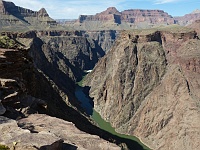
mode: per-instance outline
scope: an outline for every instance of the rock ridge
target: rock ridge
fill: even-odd
[[[199,105],[200,97],[197,91],[199,83],[199,67],[198,62],[200,54],[198,50],[200,43],[196,32],[191,29],[183,28],[174,26],[170,28],[164,28],[159,31],[152,30],[130,31],[125,31],[121,33],[114,46],[98,63],[92,72],[88,74],[83,84],[90,87],[90,97],[94,99],[94,107],[101,115],[105,120],[109,121],[116,130],[121,133],[135,135],[139,137],[146,144],[155,149],[182,149],[186,150],[193,149],[199,149],[199,134],[199,128],[198,123],[200,122],[199,113]]]

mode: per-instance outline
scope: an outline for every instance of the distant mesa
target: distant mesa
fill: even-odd
[[[173,17],[166,12],[162,10],[154,10],[136,9],[132,9],[121,11],[118,10],[114,7],[110,7],[103,11],[94,15],[80,15],[78,19],[72,20],[58,20],[58,23],[50,17],[45,8],[41,8],[39,11],[35,11],[17,6],[12,2],[0,0],[0,29],[3,30],[12,29],[12,31],[17,30],[15,31],[24,30],[40,30],[52,28],[80,30],[121,30],[138,29],[142,29],[163,26],[174,24],[182,25],[183,26],[187,26],[191,24],[196,20],[200,19],[200,11],[198,8],[191,13],[180,17]],[[62,26],[58,26],[58,24],[62,24]]]
[[[162,24],[173,24],[174,22],[174,20],[172,16],[168,15],[169,14],[161,10],[147,10],[135,9],[125,10],[121,12],[120,12],[114,7],[109,7],[104,11],[95,15],[81,15],[78,22],[82,23],[85,21],[114,21],[114,23],[122,24],[121,23],[121,22],[134,23],[145,22],[153,24],[161,23]]]

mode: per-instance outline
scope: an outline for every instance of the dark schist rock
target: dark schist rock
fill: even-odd
[[[79,108],[79,103],[77,102],[74,94],[75,88],[75,82],[79,81],[84,74],[84,71],[92,69],[97,62],[105,53],[95,41],[90,38],[79,36],[83,33],[76,31],[56,31],[30,31],[22,33],[16,32],[2,32],[1,35],[9,37],[19,42],[17,49],[1,49],[1,53],[2,57],[1,62],[1,78],[8,80],[10,85],[1,86],[4,92],[2,103],[9,103],[3,98],[6,97],[10,97],[14,103],[23,103],[23,109],[17,113],[13,117],[21,116],[36,112],[48,112],[51,114],[58,114],[52,105],[58,101],[62,101],[70,105],[71,104]],[[14,110],[10,110],[10,115],[14,114],[15,110],[19,105],[13,106],[12,102],[10,107],[14,107]],[[31,105],[30,113],[27,107]],[[10,90],[12,86],[15,87],[12,91]],[[49,91],[52,91],[49,95]],[[37,90],[38,88],[42,90]]]
[[[2,104],[0,100],[0,115],[3,115],[6,111],[6,109]]]
[[[63,73],[63,77],[59,79],[63,81],[66,77],[65,76],[67,73],[67,77],[71,78],[73,81],[77,81],[81,79],[84,74],[84,70],[91,70],[95,65],[101,57],[103,57],[105,53],[102,49],[93,39],[80,36],[72,35],[69,36],[50,36],[52,37],[46,36],[40,37],[41,39],[38,38],[33,41],[34,44],[32,45],[30,53],[33,58],[36,65],[43,71],[48,74],[50,73],[51,78],[58,80],[57,77],[52,77],[57,74],[60,74],[58,73],[54,73],[57,72],[52,68],[59,68],[60,73],[61,76]],[[64,84],[68,82],[59,82],[59,84],[62,83]],[[34,51],[37,49],[39,50],[38,52]],[[54,70],[54,71],[50,72],[49,70]],[[46,60],[49,63],[45,63]],[[39,51],[41,54],[38,54]]]
[[[28,53],[30,47],[24,48],[21,46],[15,49],[0,49],[0,57],[1,55],[0,64],[0,71],[1,69],[0,78],[0,88],[1,94],[0,96],[1,102],[6,109],[5,115],[12,118],[23,117],[28,115],[32,113],[43,113],[56,114],[57,109],[54,105],[60,101],[64,103],[65,100],[67,102],[71,100],[76,98],[73,95],[73,88],[66,89],[67,85],[71,85],[68,87],[75,87],[75,85],[69,77],[67,82],[65,86],[59,89],[55,83],[50,81],[49,77],[42,72],[37,68],[35,68],[33,60]],[[21,34],[17,34],[17,36],[22,36],[20,39],[23,41],[31,40],[28,34],[28,38],[26,38]],[[62,88],[66,91],[61,91]],[[62,106],[62,104],[59,105]]]
[[[143,31],[122,32],[112,49],[98,62],[93,71],[86,76],[84,84],[90,87],[90,95],[94,100],[94,109],[100,113],[103,118],[111,123],[115,127],[118,132],[137,136],[146,144],[153,149],[182,149],[186,150],[193,149],[199,149],[200,128],[198,124],[200,123],[199,112],[199,104],[200,100],[199,89],[199,63],[200,53],[199,55],[200,42],[197,37],[197,33],[190,29],[174,27],[174,30],[167,28],[160,31],[147,30]]]
[[[30,58],[27,55],[27,51],[25,50],[9,49],[0,49],[0,53],[1,57],[0,62],[0,71],[1,69],[0,78],[0,92],[1,92],[0,96],[1,102],[6,109],[7,110],[5,114],[7,116],[14,118],[36,112],[43,112],[47,111],[45,110],[46,102],[43,101],[36,98],[33,99],[33,97],[29,96],[30,92],[28,89],[28,85],[33,85],[34,79],[35,74],[33,65]]]
[[[82,35],[85,37],[87,37],[93,40],[94,40],[96,47],[95,45],[96,49],[102,50],[101,49],[106,53],[111,49],[115,42],[115,41],[120,33],[120,31],[114,30],[104,30],[100,31],[96,30],[98,31],[82,31]]]
[[[100,129],[91,123],[85,115],[81,113],[81,109],[74,95],[75,85],[74,81],[68,76],[67,72],[62,72],[62,66],[52,65],[48,60],[48,56],[53,57],[50,55],[44,55],[39,44],[45,44],[38,37],[34,37],[28,47],[18,47],[15,49],[0,49],[0,94],[1,104],[0,109],[1,115],[14,119],[26,118],[19,121],[19,128],[17,125],[16,121],[4,117],[0,117],[0,145],[6,145],[12,149],[60,149],[60,146],[65,149],[77,149],[77,147],[87,149],[120,149],[119,147],[106,141],[113,142],[119,144],[125,141]],[[64,37],[64,39],[71,42],[75,39],[76,42],[81,41],[86,41],[86,38],[76,37]],[[55,118],[50,117],[46,115],[30,115],[33,114],[39,114],[37,113],[47,114],[73,122],[74,124]],[[21,33],[15,34],[7,33],[12,37],[26,35]],[[19,39],[22,41],[31,40],[28,35],[27,38],[16,38],[15,40]],[[44,64],[48,67],[51,66],[50,70],[42,68]],[[30,50],[33,57],[35,58],[30,57],[29,52]],[[54,42],[60,37],[55,37]],[[78,128],[86,132],[79,131]],[[39,128],[45,126],[48,128]],[[54,125],[56,121],[58,125]],[[63,145],[63,140],[66,142]],[[42,122],[35,122],[39,120]],[[62,127],[62,134],[60,131]]]

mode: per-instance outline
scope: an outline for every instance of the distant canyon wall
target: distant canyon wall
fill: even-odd
[[[110,7],[105,10],[105,11],[98,13],[94,15],[80,15],[78,19],[77,20],[69,21],[66,22],[65,26],[75,28],[73,29],[88,30],[109,30],[111,29],[116,30],[120,30],[141,29],[151,28],[155,27],[156,28],[169,25],[177,24],[183,26],[184,26],[188,25],[192,23],[196,20],[200,18],[200,11],[198,10],[186,15],[178,17],[173,17],[166,12],[162,10],[153,10],[137,9],[133,9],[125,10],[120,12],[114,7]]]

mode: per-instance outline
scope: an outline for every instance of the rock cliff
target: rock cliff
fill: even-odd
[[[85,21],[111,21],[115,23],[119,23],[120,25],[121,21],[120,16],[120,12],[115,8],[113,7],[111,7],[106,10],[100,13],[98,13],[95,15],[81,15],[78,20],[80,22],[78,23],[83,23]]]
[[[94,108],[100,113],[103,118],[111,123],[114,128],[119,132],[138,136],[145,143],[153,149],[182,149],[186,150],[193,149],[199,149],[200,129],[198,124],[200,123],[199,110],[199,105],[200,99],[198,91],[199,81],[199,64],[198,66],[200,41],[199,41],[196,33],[190,29],[172,26],[169,28],[164,28],[159,31],[149,30],[126,32],[122,33],[111,50],[99,62],[91,73],[85,79],[84,84],[90,87],[90,95],[94,100]]]
[[[66,22],[65,26],[70,27],[77,30],[94,30],[92,31],[99,30],[123,30],[138,29],[142,29],[155,27],[157,28],[163,26],[169,25],[176,24],[183,26],[186,26],[199,19],[200,17],[200,11],[196,10],[189,14],[187,14],[183,16],[178,17],[174,17],[170,15],[162,10],[155,10],[137,9],[133,9],[125,10],[120,12],[114,7],[110,7],[105,10],[105,11],[98,13],[94,15],[80,15],[80,16],[77,20],[67,21]],[[61,24],[64,25],[64,23]]]
[[[163,25],[174,24],[174,20],[172,16],[169,15],[165,12],[161,10],[149,10],[133,9],[127,10],[120,12],[114,7],[110,7],[104,11],[95,15],[80,15],[79,19],[75,22],[73,21],[70,25],[68,22],[67,26],[71,26],[75,29],[88,30],[97,30],[102,29],[100,30],[110,29],[121,30],[125,29],[142,28],[149,28],[154,26]]]
[[[126,10],[121,12],[122,16],[121,15],[121,20],[126,22],[133,23],[137,24],[141,22],[145,22],[151,24],[174,24],[174,20],[172,16],[168,15],[169,14],[161,10],[147,10],[133,9],[129,9],[131,10]]]
[[[75,83],[76,79],[70,76],[70,69],[73,70],[73,65],[77,65],[77,69],[83,71],[85,65],[80,65],[85,62],[84,57],[77,57],[81,54],[86,56],[86,62],[94,51],[89,51],[92,49],[89,45],[87,38],[75,36],[77,35],[73,34],[78,32],[63,32],[61,36],[49,36],[49,33],[55,35],[59,35],[61,32],[39,32],[32,31],[24,33],[19,33],[5,32],[1,34],[5,35],[0,40],[0,65],[0,114],[6,117],[1,117],[0,129],[4,136],[0,136],[0,145],[6,145],[10,147],[15,147],[15,149],[21,149],[32,148],[30,149],[41,148],[57,149],[62,145],[63,141],[60,137],[58,132],[54,133],[47,133],[47,128],[42,131],[23,130],[17,126],[15,121],[7,118],[17,119],[18,120],[22,118],[27,117],[32,114],[42,113],[73,122],[70,126],[75,126],[79,129],[74,128],[69,128],[77,131],[76,138],[81,136],[85,139],[82,141],[73,139],[74,134],[68,136],[69,138],[65,137],[64,140],[73,144],[64,143],[64,146],[75,148],[79,147],[87,149],[101,148],[119,149],[118,147],[105,141],[106,140],[119,145],[124,145],[123,147],[130,142],[119,137],[113,135],[96,127],[91,120],[84,113],[74,94],[75,92]],[[62,43],[68,45],[69,49],[62,50]],[[75,53],[70,53],[66,56],[62,56],[69,50]],[[91,144],[86,144],[87,139],[93,141]],[[52,121],[59,122],[59,119],[54,118]],[[48,33],[47,36],[40,37],[44,33]],[[41,120],[44,125],[46,120]],[[33,134],[31,133],[42,132],[38,134]],[[42,116],[43,119],[49,116]],[[67,33],[68,36],[62,36]],[[78,130],[80,130],[87,132],[85,133]],[[63,121],[63,125],[67,123]],[[63,134],[62,137],[67,136]],[[72,73],[77,73],[76,71]],[[36,120],[38,120],[36,115]],[[46,122],[47,127],[48,122]],[[33,139],[32,141],[28,139]],[[130,147],[133,146],[129,144]]]
[[[194,22],[194,21],[199,20],[200,16],[200,11],[198,10],[193,11],[192,13],[184,15],[185,16],[178,17],[174,17],[176,23],[183,26],[189,25]]]
[[[111,21],[114,23],[122,24],[120,23],[123,22],[134,23],[136,24],[141,22],[145,22],[151,24],[174,24],[174,20],[172,16],[169,15],[165,12],[161,10],[147,10],[133,9],[127,10],[120,12],[115,8],[113,7],[109,7],[111,8],[106,8],[108,9],[104,11],[95,15],[87,16],[80,16],[79,21],[81,23],[83,23],[85,21]]]
[[[96,30],[98,31],[82,31],[82,35],[85,37],[87,37],[91,39],[95,42],[96,47],[99,47],[100,48],[106,53],[111,49],[115,42],[115,41],[120,33],[122,31],[112,30],[100,30],[102,31]]]
[[[199,37],[200,33],[200,20],[197,20],[192,23],[193,24],[188,25],[188,27],[193,28],[198,34]]]
[[[8,30],[8,28],[14,30],[12,27],[15,26],[15,27],[17,31],[21,30],[36,29],[43,29],[49,27],[56,27],[57,25],[56,21],[55,21],[51,18],[49,16],[46,10],[43,8],[38,11],[34,11],[17,6],[12,2],[3,1],[1,0],[0,3],[0,25],[1,29],[6,30]]]

